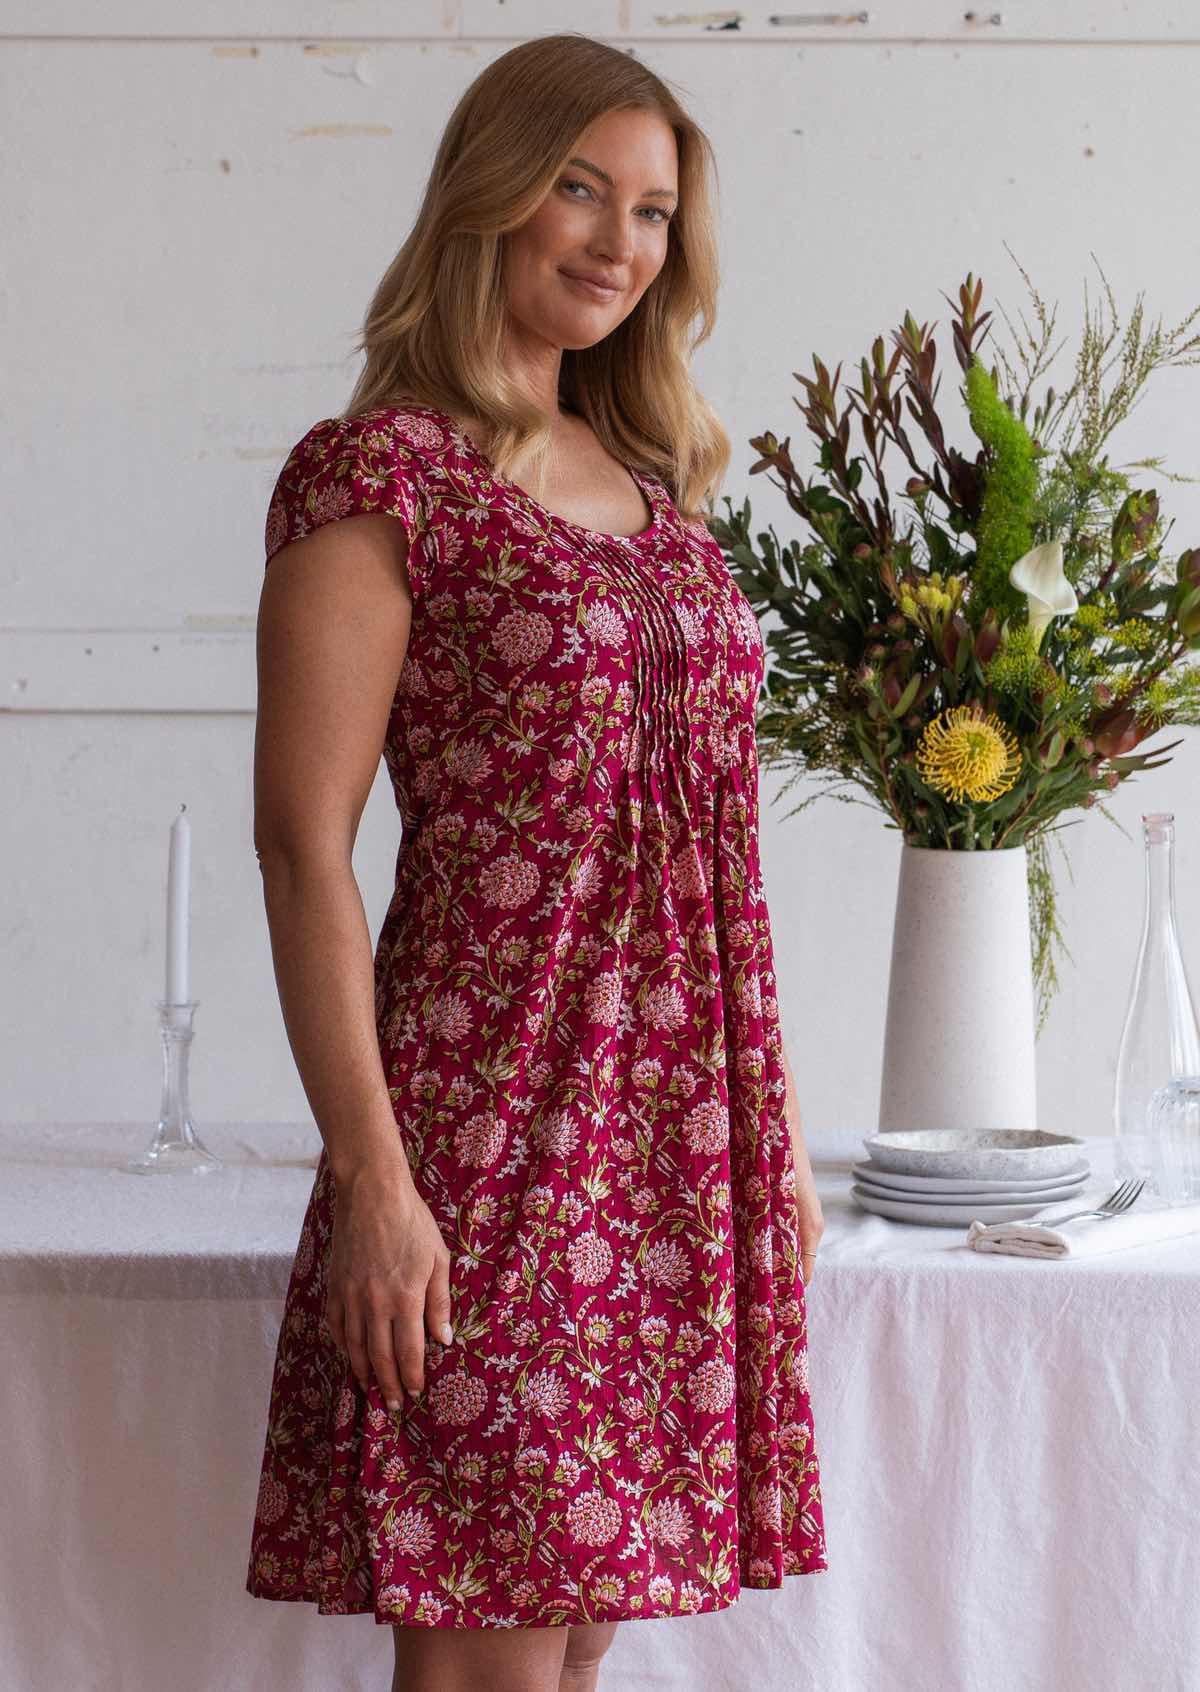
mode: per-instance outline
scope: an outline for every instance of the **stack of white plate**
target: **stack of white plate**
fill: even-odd
[[[973,1218],[985,1223],[1025,1219],[1041,1208],[1080,1193],[1090,1176],[1090,1166],[1079,1153],[1082,1139],[1034,1130],[921,1130],[882,1132],[863,1140],[870,1157],[851,1166],[856,1179],[851,1191],[860,1206],[870,1212],[898,1220],[966,1227]]]

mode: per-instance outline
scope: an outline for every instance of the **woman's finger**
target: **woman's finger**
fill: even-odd
[[[444,1248],[436,1254],[432,1273],[426,1290],[425,1305],[425,1321],[429,1334],[442,1345],[450,1345],[453,1340],[449,1276],[450,1254],[448,1249]]]

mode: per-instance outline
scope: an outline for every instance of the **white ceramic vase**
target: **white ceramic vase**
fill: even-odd
[[[1034,997],[1025,848],[963,851],[905,846],[901,847],[894,925],[878,1128],[882,1130],[945,1129],[1037,1129]]]

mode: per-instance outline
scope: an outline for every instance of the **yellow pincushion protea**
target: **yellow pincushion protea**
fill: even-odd
[[[988,801],[999,797],[1016,783],[1021,767],[1020,748],[1015,736],[994,714],[981,715],[976,706],[951,707],[938,715],[923,731],[916,754],[918,772],[927,785],[959,802],[965,797],[973,801]]]

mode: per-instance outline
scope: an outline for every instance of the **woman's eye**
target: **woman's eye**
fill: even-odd
[[[576,179],[565,179],[560,185],[567,189],[579,187],[584,189],[585,193],[591,195],[592,191],[588,185]],[[655,213],[655,221],[669,222],[671,214],[658,207],[650,207],[645,209]]]

